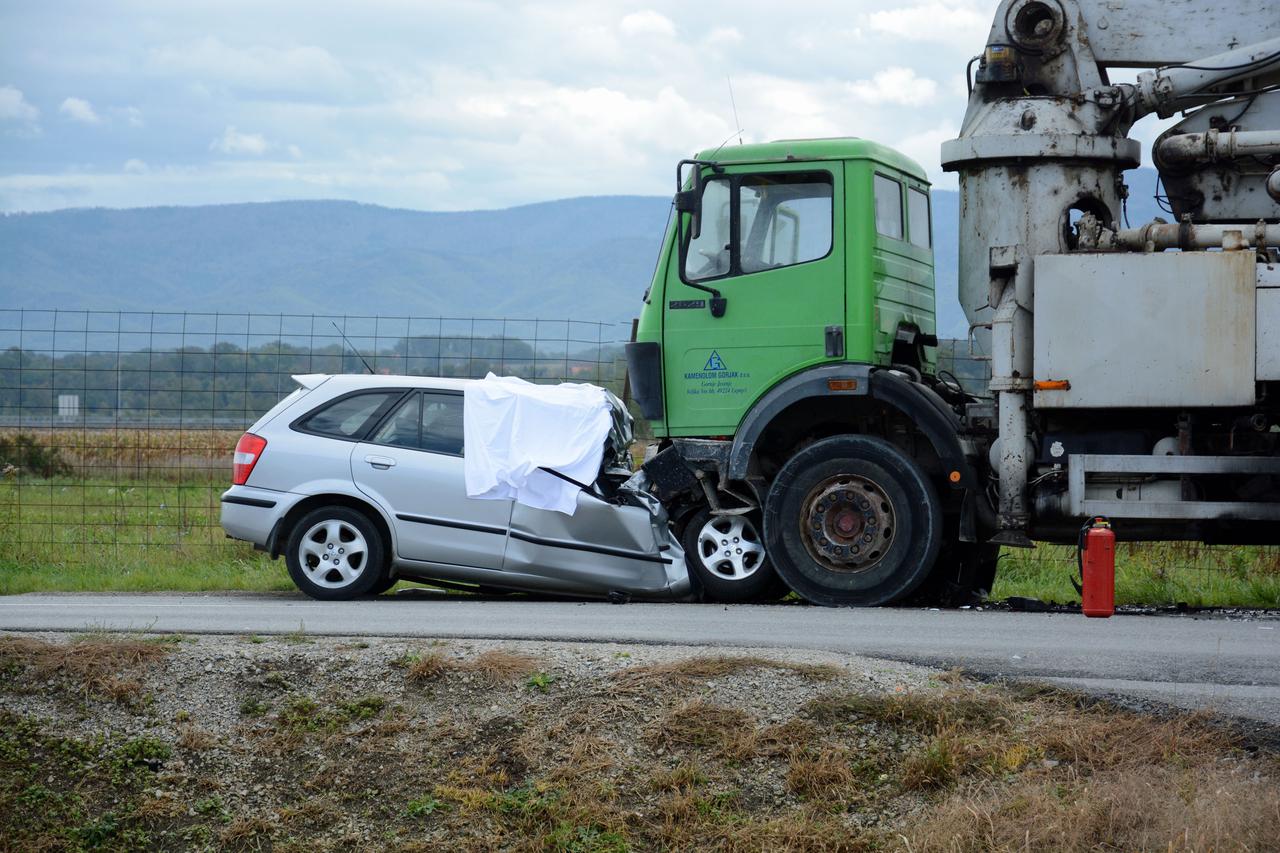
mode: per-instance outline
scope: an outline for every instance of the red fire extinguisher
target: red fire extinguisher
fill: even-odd
[[[1115,534],[1107,518],[1095,517],[1088,520],[1081,529],[1078,541],[1078,562],[1081,578],[1080,588],[1083,614],[1087,617],[1105,618],[1114,615],[1115,567]]]

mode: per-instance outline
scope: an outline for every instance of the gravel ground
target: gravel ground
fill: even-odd
[[[0,634],[0,851],[37,849],[438,850],[549,850],[606,853],[634,850],[1058,849],[1063,823],[1095,821],[1107,839],[1122,849],[1265,849],[1255,841],[1280,833],[1280,787],[1273,756],[1244,748],[1196,719],[1155,720],[1083,702],[1073,695],[978,683],[954,673],[830,652],[753,648],[748,651],[658,645],[308,636],[70,635]],[[1098,799],[1097,792],[1143,790],[1149,798],[1130,806],[1153,813],[1153,825],[1115,840],[1114,794]]]

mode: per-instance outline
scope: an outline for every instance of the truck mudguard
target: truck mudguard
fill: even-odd
[[[927,438],[948,472],[960,471],[960,480],[949,484],[954,488],[975,488],[977,483],[976,476],[965,454],[958,435],[959,419],[938,395],[928,388],[901,375],[887,370],[875,370],[867,364],[839,364],[816,367],[791,376],[766,393],[747,413],[736,433],[730,457],[728,475],[730,479],[745,479],[756,442],[774,418],[794,403],[811,397],[870,396],[905,414]],[[834,391],[832,384],[845,386]]]
[[[665,417],[662,381],[661,349],[658,342],[630,342],[625,345],[628,374],[631,385],[631,395],[638,405],[643,417],[649,420],[661,420]]]

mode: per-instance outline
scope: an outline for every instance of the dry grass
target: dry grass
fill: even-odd
[[[463,673],[476,674],[492,685],[511,682],[528,676],[541,668],[539,660],[528,655],[503,649],[495,649],[483,652],[471,658],[455,658],[437,651],[432,651],[422,655],[410,653],[403,660],[408,678],[413,681],[431,681],[453,673]]]
[[[813,754],[794,753],[785,776],[788,789],[797,794],[808,797],[825,797],[834,789],[845,789],[853,783],[854,777],[847,754],[843,749],[824,748]]]
[[[755,729],[752,717],[740,709],[714,704],[699,697],[675,707],[647,732],[647,738],[655,746],[672,747],[689,750],[707,750],[720,754],[739,756],[753,751]]]
[[[83,692],[123,702],[137,698],[143,685],[129,673],[162,658],[169,652],[165,644],[129,638],[83,637],[67,643],[54,643],[30,637],[0,636],[0,671],[27,672],[36,680],[63,679],[76,684]]]
[[[177,743],[179,747],[194,752],[202,752],[212,747],[217,741],[216,737],[207,731],[192,725],[184,725],[179,728]]]
[[[1082,775],[1035,772],[1008,783],[981,781],[967,786],[938,805],[927,818],[905,835],[914,851],[1023,851],[1149,850],[1153,851],[1274,850],[1280,838],[1280,790],[1275,779],[1242,778],[1239,767],[1221,766],[1201,759],[1188,769],[1166,767],[1103,771]]]
[[[24,428],[20,431],[34,437],[40,445],[56,452],[77,476],[93,478],[115,478],[161,480],[230,479],[232,452],[243,431],[219,429],[81,428]],[[0,427],[0,438],[13,438],[20,430]]]
[[[755,656],[703,656],[655,664],[629,667],[614,674],[614,681],[618,688],[625,690],[637,690],[665,686],[672,689],[686,689],[697,684],[755,669],[775,670],[789,672],[808,680],[825,681],[838,677],[842,672],[838,666],[823,664],[800,664],[778,661]]]
[[[219,833],[218,839],[223,847],[234,850],[260,850],[265,848],[269,843],[273,828],[271,823],[262,817],[241,817],[234,820]]]

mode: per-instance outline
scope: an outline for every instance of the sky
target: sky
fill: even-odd
[[[964,63],[984,44],[996,3],[977,0],[811,0],[795,5],[749,0],[619,3],[597,0],[495,3],[458,0],[361,0],[352,3],[185,0],[181,2],[0,0],[0,212],[97,206],[122,207],[333,198],[427,211],[494,208],[581,195],[672,193],[676,160],[717,144],[800,137],[858,136],[893,145],[918,160],[942,187],[956,184],[938,165],[940,143],[956,135],[965,107]]]

